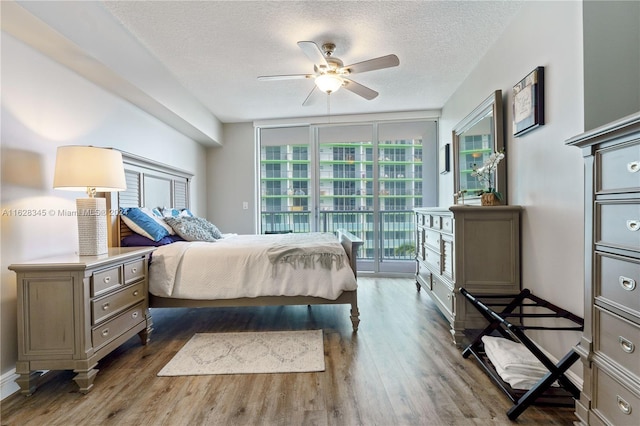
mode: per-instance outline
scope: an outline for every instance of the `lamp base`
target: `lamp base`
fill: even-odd
[[[99,255],[108,253],[108,246],[106,214],[106,200],[103,198],[80,198],[76,200],[79,241],[79,256],[86,256]]]

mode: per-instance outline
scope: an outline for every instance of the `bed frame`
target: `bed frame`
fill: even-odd
[[[188,172],[127,153],[122,152],[127,187],[126,191],[107,194],[108,212],[117,212],[120,207],[167,206],[178,208],[189,208],[189,186],[193,175]],[[206,300],[181,299],[160,297],[149,294],[149,307],[154,308],[183,307],[225,307],[303,305],[342,304],[351,304],[350,317],[354,333],[358,330],[360,320],[357,299],[357,290],[343,292],[336,300],[307,296],[266,296],[251,298],[245,298]],[[358,249],[364,242],[346,230],[338,230],[336,234],[348,257],[350,266],[357,278],[356,258]],[[120,218],[116,213],[109,218],[109,234],[110,246],[119,246],[122,238],[132,232]]]

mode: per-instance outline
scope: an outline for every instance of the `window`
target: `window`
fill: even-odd
[[[294,232],[322,231],[333,232],[341,227],[366,240],[359,255],[359,269],[377,272],[411,272],[415,270],[414,257],[415,235],[413,207],[422,207],[424,199],[435,200],[437,144],[435,122],[427,121],[404,122],[260,129],[261,211],[261,231],[290,230]],[[425,183],[425,170],[432,174]],[[429,142],[429,150],[424,148]]]

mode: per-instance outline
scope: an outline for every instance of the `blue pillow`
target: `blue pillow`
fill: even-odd
[[[177,235],[171,235],[163,238],[158,241],[154,241],[150,239],[139,234],[134,233],[125,237],[121,241],[121,247],[151,246],[158,247],[164,245],[170,244],[179,241],[183,241],[185,240]]]
[[[121,217],[131,230],[156,242],[171,234],[162,226],[155,220],[147,214],[142,211],[138,208],[121,208]]]

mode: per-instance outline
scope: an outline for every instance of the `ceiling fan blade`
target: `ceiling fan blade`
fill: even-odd
[[[300,41],[296,42],[303,52],[314,64],[319,65],[323,65],[328,68],[328,64],[324,55],[322,51],[318,45],[314,42],[310,41]]]
[[[347,66],[343,67],[344,70],[348,70],[350,74],[351,73],[359,73],[392,67],[399,65],[399,58],[395,55],[391,54],[357,63]]]
[[[344,88],[368,100],[372,100],[378,96],[378,92],[375,91],[354,81],[349,79],[343,78],[344,82]]]
[[[302,104],[302,106],[309,106],[313,104],[313,95],[315,91],[317,86],[314,85],[312,89],[309,93],[308,95],[305,99]]]
[[[295,74],[291,75],[279,75],[263,76],[259,76],[256,78],[260,81],[280,80],[301,79],[310,79],[315,78],[315,75],[311,74]]]

